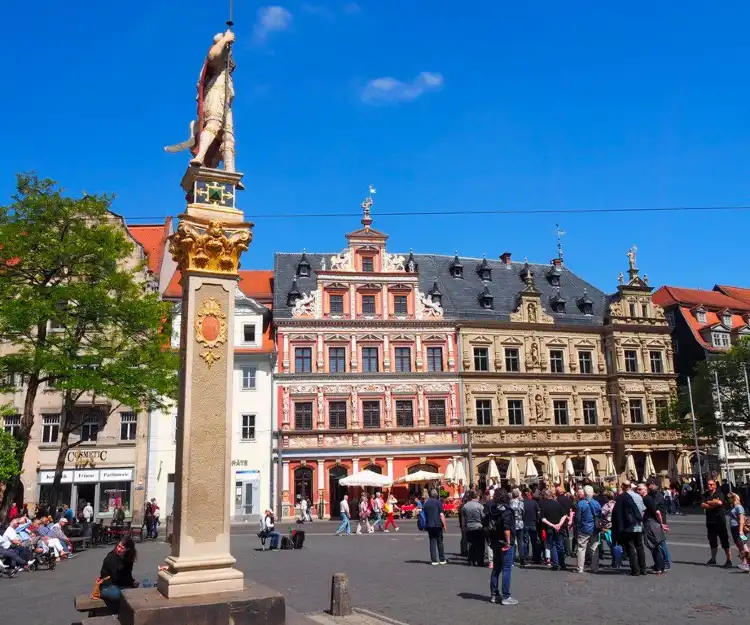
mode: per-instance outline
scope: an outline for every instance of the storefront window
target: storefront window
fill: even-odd
[[[53,499],[52,492],[52,484],[42,484],[40,487],[39,502],[40,506],[49,510],[52,515],[57,508],[65,504],[70,505],[71,501],[71,496],[72,484],[59,484],[56,495]]]
[[[124,508],[126,516],[130,514],[131,492],[132,482],[109,482],[100,484],[99,514],[111,514],[114,510],[116,506]]]

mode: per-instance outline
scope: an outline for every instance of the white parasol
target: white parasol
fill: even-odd
[[[633,455],[632,450],[627,450],[625,472],[627,478],[631,481],[638,482],[638,475]]]
[[[466,485],[466,475],[463,458],[458,458],[455,467],[455,474],[454,478],[457,483],[461,483]]]
[[[534,462],[532,453],[525,454],[526,462],[524,474],[527,481],[532,480],[538,478],[538,471]]]
[[[551,483],[556,485],[561,483],[561,478],[559,469],[554,452],[551,450],[547,453],[549,454],[548,465],[548,472]]]
[[[338,484],[349,487],[385,487],[390,486],[393,482],[391,478],[368,470],[365,470],[340,479]]]
[[[394,483],[418,483],[429,482],[439,480],[444,476],[440,473],[430,472],[421,470],[397,479]]]
[[[566,453],[566,459],[564,463],[563,474],[564,472],[564,478],[566,481],[571,478],[575,478],[575,472],[572,461],[567,451]]]
[[[617,476],[617,473],[614,464],[613,456],[612,452],[606,452],[606,467],[605,472],[606,476],[611,478]]]
[[[496,463],[494,458],[490,458],[486,478],[488,483],[492,484],[496,484],[500,482],[501,477]]]
[[[692,474],[692,468],[689,457],[689,452],[686,450],[682,450],[678,463],[678,468],[679,474],[683,476],[687,476]]]
[[[506,480],[513,486],[517,486],[520,482],[520,472],[516,458],[515,454],[511,454],[510,459],[506,473]]]
[[[593,462],[590,456],[591,449],[586,448],[588,449],[584,449],[584,468],[583,472],[584,478],[588,478],[590,480],[595,480],[596,474]]]
[[[448,483],[452,483],[457,480],[455,480],[455,465],[454,463],[455,461],[452,457],[448,462],[446,469],[445,475],[445,479]]]
[[[651,451],[647,449],[645,458],[643,479],[646,480],[655,475],[656,475],[656,472],[651,455]]]
[[[670,480],[674,481],[678,481],[678,472],[676,459],[673,451],[669,451],[668,458],[668,468],[667,472]]]

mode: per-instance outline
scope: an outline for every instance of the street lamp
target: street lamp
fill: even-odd
[[[728,449],[723,418],[722,406],[718,374],[717,369],[714,369],[714,374],[716,389],[717,409],[714,414],[720,425],[722,437],[722,442],[724,450],[724,461],[725,465],[726,479],[731,490],[731,483],[728,456]]]

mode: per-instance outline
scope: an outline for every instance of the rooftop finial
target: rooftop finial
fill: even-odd
[[[565,231],[561,230],[558,222],[556,225],[557,242],[558,258],[562,263],[563,257],[562,237],[566,234]]]
[[[369,230],[371,224],[373,220],[372,219],[370,210],[373,203],[373,196],[376,192],[374,185],[369,185],[369,194],[362,203],[361,206],[363,210],[363,217],[361,221],[366,230]]]

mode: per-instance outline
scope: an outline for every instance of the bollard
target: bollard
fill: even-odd
[[[333,616],[348,616],[352,614],[352,609],[348,586],[348,576],[344,573],[335,573],[332,578],[331,594],[330,613]]]

